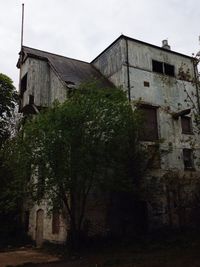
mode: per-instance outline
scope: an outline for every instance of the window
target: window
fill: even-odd
[[[157,118],[157,110],[155,107],[149,106],[147,106],[143,105],[145,106],[140,106],[139,109],[142,113],[144,126],[140,134],[140,140],[145,141],[153,141],[158,140],[158,135]]]
[[[192,127],[191,118],[186,116],[182,116],[181,118],[181,122],[182,132],[184,134],[192,134]]]
[[[25,232],[28,232],[29,230],[29,222],[30,212],[29,211],[25,211],[24,218],[24,228]]]
[[[152,66],[153,72],[155,72],[163,74],[170,76],[175,76],[174,66],[166,63],[154,60],[152,60]]]
[[[162,73],[163,73],[163,63],[158,61],[152,60],[153,71],[155,72]]]
[[[164,63],[164,73],[167,75],[171,76],[175,76],[174,73],[174,66],[166,63]]]
[[[21,80],[21,83],[20,90],[21,88],[20,92],[22,96],[23,94],[27,89],[27,74],[25,74]]]
[[[147,81],[144,81],[144,87],[149,87],[150,85],[151,84]]]
[[[32,105],[34,104],[34,95],[29,95],[29,104]]]
[[[60,215],[58,211],[53,210],[52,217],[52,234],[59,234],[60,226]]]
[[[160,161],[160,159],[159,146],[155,145],[148,145],[147,150],[148,160],[147,164],[148,166],[148,168],[153,169],[159,169],[161,164]]]
[[[193,156],[192,150],[190,149],[183,149],[183,155],[184,167],[186,170],[191,169],[195,168],[194,167]]]

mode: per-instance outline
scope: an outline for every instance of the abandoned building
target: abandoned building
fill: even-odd
[[[158,140],[162,140],[159,144],[159,156],[154,162],[144,180],[145,193],[140,204],[141,213],[145,219],[144,228],[152,229],[170,225],[171,227],[192,225],[197,221],[199,173],[200,145],[198,131],[198,126],[195,119],[200,107],[199,101],[197,63],[194,58],[171,50],[166,39],[160,47],[122,35],[108,47],[90,63],[81,61],[23,46],[17,66],[20,70],[21,85],[20,90],[20,110],[23,114],[32,113],[36,114],[44,107],[50,106],[56,98],[61,102],[67,98],[68,91],[82,83],[92,79],[100,80],[106,86],[114,85],[126,91],[128,99],[142,110],[145,116],[146,126],[141,140],[152,152],[158,145]],[[60,215],[56,213],[51,216],[46,216],[45,204],[40,206],[35,205],[31,210],[27,212],[28,230],[33,239],[40,243],[46,240],[57,242],[64,242],[67,234],[67,228]],[[96,213],[93,223],[93,232],[102,230],[105,226],[101,224]]]

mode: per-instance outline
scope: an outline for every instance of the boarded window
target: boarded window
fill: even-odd
[[[164,72],[165,74],[170,76],[174,76],[174,66],[166,63],[164,63]]]
[[[181,122],[182,132],[184,134],[192,134],[192,127],[191,118],[186,116],[182,116],[181,118]]]
[[[157,117],[157,109],[154,107],[144,105],[146,106],[140,106],[139,109],[141,111],[143,118],[144,121],[143,122],[144,126],[141,132],[140,133],[140,140],[145,141],[153,141],[158,140],[158,134]]]
[[[54,210],[52,214],[52,234],[59,234],[60,226],[60,216],[59,212]]]
[[[153,70],[154,72],[163,73],[163,63],[155,60],[152,60],[152,64]]]
[[[192,169],[194,168],[193,155],[192,150],[190,149],[183,149],[183,157],[184,165],[185,169]]]

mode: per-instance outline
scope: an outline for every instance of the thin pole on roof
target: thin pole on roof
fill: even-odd
[[[24,2],[22,5],[22,19],[21,32],[21,50],[23,45],[24,31]]]

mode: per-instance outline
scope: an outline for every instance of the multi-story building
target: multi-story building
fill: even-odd
[[[61,102],[67,98],[68,92],[82,83],[94,79],[100,80],[103,86],[115,86],[120,87],[127,92],[127,96],[134,106],[142,110],[144,115],[145,123],[144,131],[141,135],[141,141],[151,152],[150,164],[147,172],[143,180],[143,191],[140,203],[135,206],[136,214],[134,218],[137,223],[133,223],[133,227],[137,224],[149,229],[157,228],[165,226],[179,226],[194,225],[197,219],[196,213],[198,196],[200,147],[198,131],[198,126],[196,120],[200,110],[200,104],[198,83],[197,62],[195,58],[172,51],[166,39],[160,47],[121,35],[108,47],[90,63],[77,60],[23,46],[17,66],[20,68],[20,95],[21,99],[20,110],[23,114],[32,113],[36,114],[44,107],[50,106],[56,98]],[[30,210],[29,227],[29,232],[35,240],[38,234],[41,243],[43,239],[60,242],[64,241],[67,235],[66,226],[57,213],[50,218],[45,216],[45,204],[43,207],[35,206]],[[35,229],[35,225],[45,225],[44,229],[40,226],[40,235]]]

